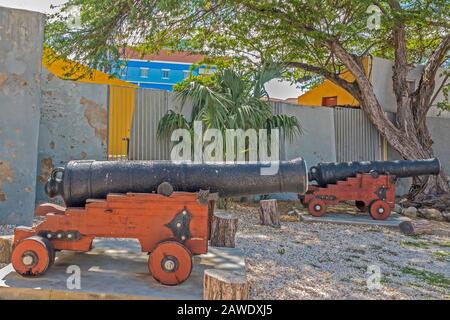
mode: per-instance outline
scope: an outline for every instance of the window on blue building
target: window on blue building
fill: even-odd
[[[140,68],[140,77],[144,78],[148,78],[149,69],[147,68]]]
[[[184,70],[183,73],[184,79],[188,78],[190,74],[190,71],[188,70]]]
[[[125,65],[121,65],[120,68],[120,77],[126,77],[127,75],[127,70]]]
[[[162,69],[162,79],[169,79],[169,75],[170,69]]]

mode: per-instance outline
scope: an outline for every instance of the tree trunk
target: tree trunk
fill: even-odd
[[[397,98],[397,124],[392,123],[387,117],[375,94],[373,86],[365,72],[355,57],[345,50],[338,41],[326,41],[327,46],[355,77],[355,81],[350,83],[345,87],[360,103],[362,109],[376,128],[394,149],[398,151],[404,159],[412,160],[430,158],[434,156],[431,139],[426,124],[426,114],[430,107],[428,103],[430,95],[434,90],[434,78],[443,54],[450,44],[450,34],[432,56],[423,73],[418,89],[411,95],[404,91],[405,66],[398,65],[405,63],[405,53],[406,47],[397,47],[393,81],[394,85],[393,90]],[[417,200],[432,195],[439,195],[450,191],[449,185],[445,173],[423,178],[415,178],[410,198]],[[400,32],[397,36],[396,41],[400,42],[404,41]],[[339,85],[331,76],[329,80]]]
[[[248,283],[245,275],[236,272],[223,270],[209,269],[204,271],[204,300],[248,300]]]
[[[273,199],[269,199],[271,200],[261,200],[260,203],[260,224],[263,225],[268,225],[277,228],[281,227],[280,226],[280,214],[277,207],[277,200]]]
[[[213,214],[211,225],[210,245],[220,247],[235,247],[235,235],[237,230],[238,220],[237,216],[235,214],[227,212],[217,212]]]

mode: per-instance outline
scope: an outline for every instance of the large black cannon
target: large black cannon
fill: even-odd
[[[333,163],[320,163],[317,165],[310,168],[309,175],[309,181],[316,181],[319,186],[324,187],[329,184],[334,184],[338,181],[342,181],[350,177],[354,177],[359,173],[366,173],[375,172],[379,174],[388,174],[399,178],[410,177],[425,175],[437,175],[440,171],[440,161],[436,158],[431,159],[417,160],[376,161],[351,162]]]
[[[260,171],[268,165],[257,163],[236,163],[230,164],[208,163],[179,163],[168,161],[103,161],[83,160],[71,161],[63,168],[57,168],[52,172],[51,177],[46,185],[46,192],[51,198],[60,195],[64,199],[66,206],[71,207],[84,206],[87,199],[97,198],[101,199],[106,197],[108,193],[125,193],[129,192],[144,193],[154,192],[164,182],[169,183],[175,191],[197,192],[201,190],[208,190],[218,194],[223,197],[245,195],[290,192],[304,194],[308,189],[307,168],[303,159],[299,158],[289,161],[279,161],[277,170],[274,174],[264,175]]]

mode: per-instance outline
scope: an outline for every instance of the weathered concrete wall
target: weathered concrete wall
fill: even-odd
[[[392,78],[393,72],[393,62],[386,59],[374,57],[373,60],[373,64],[371,72],[371,81],[373,85],[375,94],[384,110],[390,112],[396,112],[397,104],[395,95],[393,91],[393,82]],[[415,81],[415,89],[418,85],[425,66],[419,65],[410,70],[407,76],[407,81]],[[437,94],[434,104],[429,111],[428,116],[436,116],[440,111],[436,108],[436,103],[444,100],[445,98],[441,89]],[[444,80],[443,69],[436,74],[435,94]],[[450,118],[450,112],[441,112],[441,117]],[[450,80],[446,80],[448,84]]]
[[[54,167],[63,166],[71,159],[84,159],[105,160],[107,156],[107,100],[107,85],[90,84],[61,80],[45,69],[42,73],[42,99],[41,118],[39,134],[38,167],[36,202],[40,203],[50,201],[44,191],[44,185]]]
[[[433,149],[436,155],[439,159],[443,168],[447,175],[450,175],[450,119],[442,117],[427,117],[427,124],[431,135],[434,142]]]
[[[290,142],[288,138],[282,147],[280,158],[287,160],[299,157],[304,158],[309,166],[315,165],[320,162],[327,162],[336,161],[335,133],[334,122],[334,110],[331,108],[309,107],[288,104],[274,103],[275,108],[280,108],[280,113],[296,117],[302,126],[303,134],[296,137]]]
[[[450,175],[450,149],[449,145],[450,137],[450,119],[446,117],[427,117],[427,124],[431,135],[434,142],[433,149],[436,157],[438,157],[441,163],[442,168],[447,175]],[[404,195],[408,193],[410,187],[412,182],[412,178],[404,178],[398,180],[397,187],[397,195]],[[388,148],[388,160],[398,160],[403,159],[398,152],[394,150],[390,145]]]
[[[44,19],[44,15],[34,12],[0,7],[0,224],[18,224],[29,225],[32,221],[35,200],[36,162],[41,101],[40,80]]]
[[[295,116],[300,122],[303,132],[302,134],[295,137],[291,141],[287,138],[281,146],[280,155],[281,160],[289,160],[301,157],[306,161],[308,168],[320,162],[332,162],[336,161],[335,133],[334,120],[334,110],[331,108],[309,107],[292,104],[280,103],[272,103],[274,109],[274,113],[279,114],[285,114],[291,116]],[[298,200],[298,195],[294,193],[284,193],[280,194],[273,194],[269,196],[272,198],[283,200]]]

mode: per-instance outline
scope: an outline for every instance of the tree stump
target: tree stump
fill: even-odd
[[[280,227],[280,214],[277,207],[277,200],[273,199],[269,199],[271,200],[261,200],[260,203],[260,224],[263,225],[267,225],[278,228]]]
[[[410,221],[404,221],[399,224],[399,229],[400,227],[401,232],[407,235],[417,235],[428,234],[432,234],[432,230],[431,223],[427,220],[412,220]]]
[[[211,223],[211,228],[210,245],[220,247],[235,247],[235,235],[237,230],[238,220],[237,216],[235,214],[227,212],[214,212]]]
[[[10,264],[11,260],[12,248],[13,240],[13,236],[1,236],[0,239],[0,263]]]
[[[231,271],[213,269],[209,269],[204,271],[204,291],[203,296],[205,300],[248,300],[248,285],[246,276],[240,273]]]

